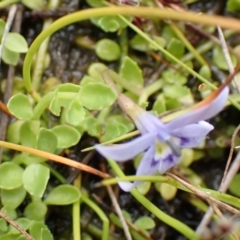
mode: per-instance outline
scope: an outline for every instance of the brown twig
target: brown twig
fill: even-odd
[[[224,208],[228,211],[239,216],[240,216],[240,211],[214,198],[199,190],[192,185],[183,180],[177,176],[171,173],[167,173],[167,175],[174,179],[193,192],[193,193],[209,202],[218,205],[220,207]]]
[[[1,211],[0,212],[0,217],[7,221],[8,223],[14,227],[28,239],[26,240],[34,240],[34,238],[32,237],[23,229],[14,221],[9,217],[6,215]]]

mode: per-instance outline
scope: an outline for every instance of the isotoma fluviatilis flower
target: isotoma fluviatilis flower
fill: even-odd
[[[136,175],[154,175],[157,171],[162,174],[175,165],[180,161],[182,148],[192,148],[198,146],[206,137],[206,136],[214,127],[204,120],[210,119],[221,111],[225,105],[229,94],[229,89],[226,82],[225,83],[204,100],[198,104],[190,111],[178,117],[167,123],[163,123],[159,118],[141,108],[130,99],[124,95],[118,92],[118,103],[121,108],[134,122],[141,134],[140,136],[126,143],[119,144],[108,146],[100,145],[96,145],[96,150],[105,157],[119,162],[123,162],[132,159],[140,153],[145,152],[136,172]],[[125,191],[129,191],[142,182],[138,181],[133,183],[127,182],[119,182],[120,187]]]

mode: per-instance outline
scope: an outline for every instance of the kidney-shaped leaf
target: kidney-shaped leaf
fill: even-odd
[[[51,191],[48,195],[44,202],[49,205],[66,205],[71,204],[79,200],[80,196],[80,190],[74,186],[65,184],[66,185],[62,185],[58,186]]]
[[[27,42],[26,41],[23,36],[22,37],[19,33],[11,32],[10,34],[9,32],[6,38],[5,44],[4,46],[8,49],[14,52],[23,53],[27,52],[28,50]]]
[[[47,212],[47,207],[43,202],[39,201],[34,201],[30,203],[29,203],[24,210],[24,217],[25,215],[28,219],[40,221],[41,220],[43,220]]]
[[[14,163],[10,162],[5,162],[0,165],[0,188],[5,189],[14,189],[19,187],[22,185],[22,181],[23,169],[18,165]]]
[[[100,83],[90,83],[84,86],[83,86],[81,90],[80,91],[80,98],[83,106],[90,110],[100,110],[104,108],[109,106],[115,102],[117,98],[117,95],[114,90],[113,90],[108,86],[104,84]]]
[[[101,39],[101,40],[97,42],[95,52],[96,50],[96,55],[100,58],[106,61],[114,61],[119,59],[121,55],[121,51],[119,45],[115,42],[113,40],[107,39]]]
[[[18,187],[20,188],[10,189],[12,190],[2,189],[1,192],[1,201],[3,205],[3,206],[7,206],[13,208],[11,209],[16,209],[23,201],[26,195],[26,191],[23,187],[23,186]]]
[[[48,168],[40,164],[30,164],[25,170],[23,174],[23,182],[24,188],[32,195],[41,198],[46,188],[46,186],[50,176],[50,172]]]
[[[32,118],[33,114],[33,110],[30,102],[27,96],[21,93],[19,93],[11,97],[7,105],[8,108],[11,113],[19,119],[25,120],[29,120]]]
[[[66,110],[65,114],[67,123],[68,123],[75,126],[79,125],[85,118],[85,111],[84,109],[79,102],[79,100],[75,100],[74,98],[73,102],[72,100]]]
[[[67,148],[73,146],[77,144],[81,137],[81,134],[73,127],[66,125],[59,125],[51,129],[52,132],[56,134],[58,141],[58,148]]]
[[[151,229],[155,227],[155,223],[153,219],[147,216],[143,216],[145,217],[141,217],[137,219],[134,223],[134,225],[138,227],[139,229],[143,230],[147,230]]]
[[[58,140],[56,134],[50,130],[43,128],[41,128],[38,134],[37,139],[37,149],[52,153],[56,150],[58,144]]]

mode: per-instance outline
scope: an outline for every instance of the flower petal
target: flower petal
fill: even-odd
[[[229,88],[225,87],[219,95],[207,105],[204,105],[204,106],[197,109],[194,109],[191,111],[178,117],[166,124],[166,129],[169,131],[174,130],[172,129],[178,128],[194,123],[196,123],[202,120],[206,120],[211,118],[220,112],[224,107],[228,98],[229,92]]]
[[[175,165],[180,161],[181,157],[179,157],[174,155],[169,147],[166,147],[161,154],[156,154],[155,159],[158,159],[159,163],[158,168],[159,173],[161,173],[161,174],[165,172]]]
[[[136,176],[152,175],[155,174],[158,168],[159,161],[155,161],[154,159],[155,147],[153,144],[146,152],[141,161],[137,169]],[[135,181],[134,183],[126,182],[119,182],[119,186],[125,191],[129,191],[135,187],[142,183],[142,181]]]
[[[178,138],[179,142],[178,145],[181,147],[185,147],[190,148],[198,146],[206,137],[206,136],[214,127],[210,124],[204,121],[200,121],[200,122],[196,124],[192,124],[179,128],[176,129],[171,132],[171,135],[177,138]]]
[[[111,146],[105,146],[100,144],[95,146],[97,151],[102,155],[107,158],[114,159],[112,160],[119,161],[125,161],[131,159],[148,148],[149,146],[154,145],[154,141],[156,137],[156,135],[154,133],[142,135],[130,141],[129,142]]]
[[[168,134],[164,123],[158,118],[152,114],[146,111],[142,111],[144,112],[139,112],[137,116],[136,115],[136,119],[135,123],[137,127],[142,134],[149,133],[157,133],[159,138],[164,142],[170,138],[169,134]]]

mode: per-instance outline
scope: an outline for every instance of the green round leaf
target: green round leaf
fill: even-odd
[[[15,94],[17,95],[12,96],[8,102],[7,106],[10,112],[19,119],[25,120],[29,120],[31,119],[33,115],[33,111],[32,106],[27,96],[21,93]]]
[[[28,51],[28,46],[26,41],[23,36],[22,36],[18,33],[13,32],[9,32],[6,38],[5,45],[4,45],[7,49],[12,51],[15,52],[20,53],[24,53]]]
[[[84,109],[79,102],[79,100],[73,100],[69,105],[66,110],[65,114],[66,114],[65,116],[67,123],[72,124],[70,125],[76,126],[80,124],[85,118],[85,111]]]
[[[32,221],[32,223],[29,229],[29,232],[31,236],[32,236],[34,240],[44,240],[41,235],[42,229],[48,229],[48,227],[41,221]]]
[[[43,202],[39,201],[33,201],[26,206],[24,210],[24,216],[25,216],[29,219],[39,221],[44,219],[47,212],[47,207]]]
[[[111,89],[111,88],[104,84],[100,83],[90,83],[84,86],[83,86],[80,92],[80,96],[81,102],[83,106],[90,110],[100,110],[104,108],[109,106],[115,102],[117,98],[117,95],[114,90]]]
[[[236,174],[233,179],[229,187],[230,192],[237,196],[238,197],[240,197],[240,190],[239,186],[240,180],[240,174]]]
[[[167,201],[171,200],[175,197],[177,192],[177,188],[166,183],[161,183],[158,189],[163,199],[167,200]]]
[[[42,197],[49,179],[50,175],[50,170],[46,167],[40,164],[30,164],[25,170],[23,174],[23,185],[26,190],[32,195],[37,197],[40,198]]]
[[[36,0],[32,1],[26,0],[21,0],[22,4],[29,8],[33,10],[39,10],[43,9],[44,5],[44,1],[42,0]]]
[[[114,32],[118,30],[120,26],[120,24],[118,22],[118,17],[114,16],[104,16],[106,17],[101,17],[98,22],[98,25],[106,32]]]
[[[179,59],[183,57],[185,51],[184,44],[179,40],[174,38],[170,38],[172,39],[168,42],[167,47],[168,52],[174,56]],[[166,59],[171,62],[173,61],[172,59],[167,56],[166,55]]]
[[[14,122],[13,122],[8,125],[7,134],[7,139],[9,142],[17,144],[20,143],[20,130],[21,126],[24,122],[25,121],[18,120]]]
[[[58,148],[68,148],[77,144],[79,141],[81,137],[81,134],[73,127],[66,125],[59,125],[51,129],[52,132],[56,134],[58,141]]]
[[[12,207],[4,206],[1,210],[1,212],[8,216],[9,217],[13,220],[15,220],[17,218],[17,214],[16,210],[11,208]]]
[[[19,218],[16,220],[15,221],[22,229],[26,230],[30,227],[31,223],[31,221],[29,219],[25,218]],[[19,234],[19,230],[18,230],[14,227],[11,225],[9,231],[10,233],[15,234]]]
[[[101,39],[101,40],[97,42],[95,52],[96,50],[96,55],[100,58],[106,61],[113,61],[118,60],[121,56],[121,52],[120,48],[118,44],[112,40],[108,39]]]
[[[1,235],[1,240],[16,240],[16,234],[10,233],[6,233],[8,234]]]
[[[229,70],[228,65],[224,56],[222,48],[219,46],[217,46],[213,48],[212,58],[215,65],[222,70]],[[234,67],[237,65],[237,59],[234,55],[230,53],[231,60]]]
[[[50,130],[43,128],[41,128],[37,137],[37,149],[52,153],[54,153],[56,149],[58,144],[58,140],[56,135]]]
[[[7,232],[8,230],[8,226],[6,220],[5,221],[2,217],[0,220],[0,231],[3,232]]]
[[[130,83],[140,87],[143,86],[144,82],[143,75],[142,76],[142,71],[139,67],[137,63],[130,58],[129,57],[125,57],[121,66],[120,73],[120,75]]]
[[[20,57],[20,54],[18,52],[14,52],[10,50],[5,47],[3,47],[2,54],[2,58],[3,62],[5,62],[7,64],[15,66],[17,65]]]
[[[26,195],[26,190],[22,187],[24,186],[19,186],[21,187],[9,190],[5,189],[1,189],[1,201],[3,205],[3,206],[7,206],[13,208],[11,209],[16,209],[23,201],[24,200]]]
[[[137,219],[134,223],[134,225],[138,227],[139,229],[143,230],[147,230],[151,229],[155,227],[155,223],[153,219],[149,217],[145,216],[143,217],[141,217]]]
[[[50,229],[46,229],[45,228],[41,229],[41,239],[44,240],[53,240],[53,237],[50,231],[48,230]]]
[[[49,193],[44,202],[49,205],[66,205],[71,204],[77,201],[80,197],[80,193],[79,189],[74,186],[70,185],[61,185],[55,188]]]
[[[20,142],[22,145],[35,148],[36,146],[37,137],[37,133],[39,130],[40,125],[40,121],[26,121],[21,125],[20,130]]]
[[[19,188],[22,184],[22,180],[23,170],[21,167],[14,163],[10,162],[5,162],[0,165],[0,188],[9,190]]]
[[[0,38],[2,38],[2,36],[3,36],[6,24],[4,20],[0,19]]]
[[[105,142],[121,136],[127,133],[128,132],[128,128],[123,124],[119,123],[110,123],[106,125],[105,132],[103,136],[102,136],[100,141],[103,142]]]

